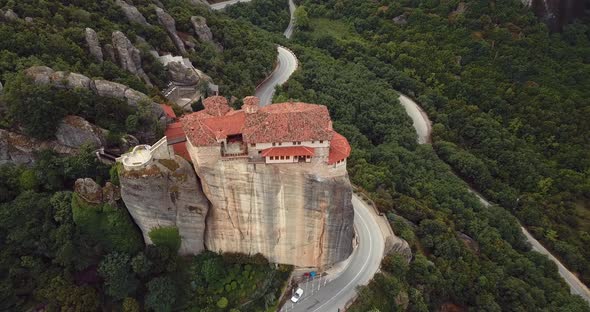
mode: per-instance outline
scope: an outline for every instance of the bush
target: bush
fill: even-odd
[[[73,220],[79,228],[82,233],[86,233],[95,241],[99,243],[108,251],[116,251],[128,253],[137,253],[142,247],[142,242],[141,235],[129,216],[125,210],[113,208],[106,204],[99,205],[95,205],[85,202],[79,195],[74,193],[72,197],[72,206]]]
[[[227,307],[229,303],[227,298],[226,297],[222,297],[217,301],[216,305],[221,309],[223,309]]]
[[[181,244],[181,240],[178,228],[170,226],[172,227],[161,227],[152,229],[148,234],[153,243],[157,246],[162,246],[168,248],[172,252],[178,252]]]

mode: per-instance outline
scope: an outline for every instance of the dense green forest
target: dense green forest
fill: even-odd
[[[590,28],[585,21],[565,27],[563,33],[552,33],[517,1],[490,2],[480,1],[445,1],[382,1],[357,3],[352,1],[302,1],[303,7],[309,15],[294,37],[300,44],[317,47],[338,60],[360,64],[388,83],[390,87],[414,97],[426,109],[434,123],[433,134],[435,152],[461,176],[487,197],[513,212],[531,232],[566,263],[569,268],[579,273],[586,283],[590,282],[590,251],[586,247],[590,238],[590,129],[587,121],[590,117],[589,103],[590,69]]]

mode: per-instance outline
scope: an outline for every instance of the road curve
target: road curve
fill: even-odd
[[[381,260],[384,254],[385,242],[383,235],[375,218],[377,217],[366,203],[353,194],[352,202],[355,214],[354,225],[356,230],[358,245],[350,257],[346,266],[338,275],[333,277],[329,275],[300,285],[305,292],[299,302],[295,304],[289,301],[284,305],[281,311],[288,311],[331,312],[342,311],[352,299],[356,297],[356,286],[367,284],[379,269]]]
[[[256,89],[255,94],[260,100],[260,105],[265,106],[271,104],[276,87],[285,83],[297,68],[298,64],[298,60],[292,52],[286,48],[278,45],[278,51],[277,64],[274,70]]]
[[[227,1],[220,2],[218,3],[210,4],[209,7],[213,10],[221,10],[228,6],[241,2],[249,2],[252,0],[229,0]]]
[[[587,286],[583,283],[543,246],[520,224],[521,229],[527,240],[531,245],[533,250],[545,255],[556,264],[560,275],[570,287],[570,293],[581,296],[585,300],[590,303],[590,291]],[[431,143],[431,122],[426,113],[415,101],[404,95],[400,95],[400,101],[406,110],[406,112],[413,121],[414,126],[418,135],[417,139],[419,144]],[[475,190],[468,186],[469,191],[475,194],[480,201],[484,206],[488,207],[492,204],[484,198]]]

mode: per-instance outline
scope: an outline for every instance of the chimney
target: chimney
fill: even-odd
[[[248,96],[243,99],[243,102],[242,109],[245,113],[249,114],[253,114],[257,112],[259,108],[259,102],[260,102],[259,98],[258,98],[254,96]]]

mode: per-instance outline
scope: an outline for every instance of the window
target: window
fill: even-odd
[[[314,142],[316,141],[311,141],[312,144],[316,143]]]
[[[323,140],[320,140],[319,143],[322,144],[323,142]]]
[[[276,146],[276,143],[274,142],[273,141],[272,146]]]
[[[296,145],[298,143],[294,141],[293,144],[294,145]]]
[[[259,156],[262,152],[263,151],[258,151]]]
[[[274,157],[272,156],[269,157],[270,160],[274,160]]]
[[[282,144],[282,142],[279,142],[278,145],[281,146]]]
[[[250,145],[251,147],[255,147],[257,145],[255,143],[251,143]]]
[[[283,160],[285,159],[285,156],[280,156],[280,159]]]

